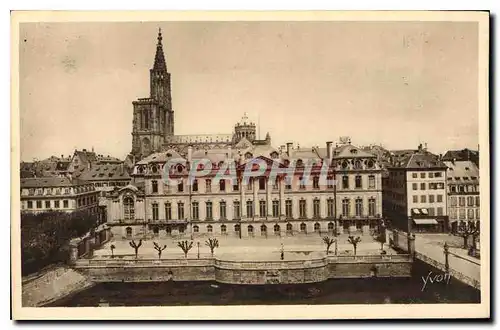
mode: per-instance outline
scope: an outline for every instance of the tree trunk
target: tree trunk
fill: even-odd
[[[464,242],[463,248],[466,249],[467,249],[467,243],[468,235],[465,235],[463,236]]]
[[[354,255],[356,255],[356,252],[357,248],[358,247],[354,246]]]

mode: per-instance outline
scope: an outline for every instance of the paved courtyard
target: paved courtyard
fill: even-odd
[[[326,247],[319,235],[318,236],[296,237],[270,237],[266,238],[258,237],[250,238],[224,237],[217,237],[220,246],[214,251],[217,257],[227,260],[262,260],[267,261],[280,260],[281,243],[283,246],[286,260],[299,260],[321,258],[325,256]],[[158,255],[152,242],[156,242],[161,246],[168,245],[162,253],[162,258],[168,259],[181,258],[185,257],[182,250],[177,246],[177,242],[190,238],[171,239],[173,238],[163,239],[143,240],[142,245],[139,249],[139,258],[156,258]],[[114,240],[107,243],[100,249],[94,252],[95,257],[111,255],[110,245],[115,245],[114,256],[134,255],[134,250],[129,244],[129,240]],[[380,254],[381,244],[374,240],[370,235],[361,236],[362,241],[357,246],[357,255]],[[189,251],[188,258],[198,258],[198,244],[199,243],[200,258],[209,257],[211,252],[205,244],[208,237],[193,239],[193,248]],[[348,235],[338,235],[337,251],[339,255],[353,255],[353,245],[347,242]],[[395,254],[386,243],[384,248],[388,254]],[[335,253],[335,243],[330,248],[331,253]]]

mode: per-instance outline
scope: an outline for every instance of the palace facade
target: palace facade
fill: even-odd
[[[259,140],[256,133],[256,125],[245,116],[234,126],[232,134],[200,135],[174,135],[174,114],[171,97],[171,74],[167,71],[160,30],[153,67],[150,70],[150,96],[133,102],[132,151],[128,158],[133,167],[130,184],[124,187],[117,187],[107,193],[107,219],[116,236],[127,238],[150,236],[166,236],[229,235],[239,237],[248,237],[274,235],[299,235],[329,233],[355,233],[368,235],[376,230],[382,215],[382,196],[381,167],[376,156],[352,145],[349,139],[343,139],[338,145],[328,141],[325,147],[301,148],[290,143],[277,149],[272,146],[270,133],[266,134],[265,139]],[[194,180],[189,171],[201,161],[208,162],[212,170]],[[265,170],[258,176],[247,177],[249,164],[254,167],[255,163],[265,164]],[[221,178],[219,172],[226,167],[234,169],[234,176]],[[172,160],[181,160],[182,164],[169,167]]]

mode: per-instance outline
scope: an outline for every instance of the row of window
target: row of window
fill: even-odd
[[[479,190],[479,186],[477,185],[449,185],[449,191],[452,192],[458,192],[462,193],[467,192],[478,192]]]
[[[52,201],[48,200],[44,201],[38,200],[40,201],[31,201],[27,201],[27,209],[44,209],[42,208],[49,209],[57,209],[61,208],[61,204],[59,200]],[[63,200],[62,203],[62,208],[69,208],[69,201],[67,200]]]
[[[424,172],[420,172],[420,178],[424,178],[428,177],[429,178],[436,178],[443,177],[443,172],[427,172],[429,173]],[[412,174],[412,178],[418,178],[418,174],[417,172],[413,172]]]
[[[467,200],[467,206],[480,206],[480,198],[479,196],[475,196],[461,197],[451,196],[450,199],[450,205],[453,206],[457,206],[457,200],[458,202],[458,206],[465,206]]]
[[[443,207],[438,207],[436,208],[432,207],[428,207],[426,208],[429,216],[442,216],[444,215],[444,211]]]
[[[254,214],[254,201],[246,201],[246,216],[251,217],[258,216],[263,218],[268,216],[267,210],[268,206],[266,201],[259,201],[258,208],[258,214]],[[133,219],[133,200],[130,198],[124,201],[125,212],[124,213],[125,219]],[[347,217],[352,216],[351,209],[351,199],[342,199],[342,216]],[[358,217],[365,215],[364,210],[363,199],[357,198],[354,203],[355,209],[354,215]],[[321,200],[315,199],[313,202],[313,218],[321,218]],[[271,205],[272,217],[279,217],[281,213],[281,206],[280,201],[274,200]],[[285,218],[293,218],[293,200],[285,200]],[[208,221],[213,219],[213,202],[207,201],[205,204],[205,217]],[[306,200],[299,200],[299,218],[307,218],[307,205]],[[375,198],[368,199],[368,216],[376,216],[376,203]],[[327,217],[335,217],[334,199],[328,199],[326,204],[327,208]],[[227,219],[227,205],[225,201],[219,201],[219,213],[220,219]],[[241,210],[240,201],[233,201],[233,218],[238,220],[241,216]],[[185,219],[185,206],[183,202],[177,202],[177,219]],[[192,213],[191,215],[193,220],[199,220],[199,202],[195,201],[192,204]],[[165,212],[165,220],[172,220],[172,204],[168,202],[164,204]],[[159,203],[152,203],[152,216],[153,220],[159,220]]]
[[[427,186],[429,190],[445,189],[444,188],[444,183],[442,182],[431,182],[429,183],[420,183],[420,190],[427,190]],[[419,186],[418,183],[412,183],[412,189],[415,190],[419,190]]]
[[[458,215],[458,219],[463,220],[467,220],[465,219],[472,220],[480,220],[480,210],[479,208],[473,209],[468,209],[460,208],[462,209],[451,208],[450,211],[450,219],[457,219],[457,215]]]
[[[94,183],[95,187],[123,187],[128,185],[130,183],[128,182],[118,182],[112,181],[110,182],[96,182]]]
[[[96,203],[97,202],[97,198],[94,194],[94,196],[90,196],[79,198],[77,200],[77,206],[80,207],[85,206]]]
[[[30,196],[53,195],[71,194],[72,189],[70,188],[62,188],[59,187],[55,188],[30,188],[26,191],[26,190],[23,190],[23,194],[26,195],[26,192]],[[73,188],[76,194],[84,192],[92,191],[94,190],[93,186],[80,186],[82,187],[77,187]]]
[[[414,195],[413,198],[413,203],[419,203],[419,199],[420,201],[420,203],[433,203],[437,202],[438,203],[442,203],[443,201],[443,195],[420,195],[420,200],[418,195]]]
[[[354,189],[363,189],[363,183],[361,174],[354,177]],[[350,183],[349,176],[342,176],[342,189],[350,189]],[[266,190],[266,184],[267,178],[258,178],[258,190]],[[375,189],[375,175],[368,175],[368,189]],[[205,179],[205,192],[212,192],[212,179]],[[225,192],[227,188],[226,183],[227,180],[221,179],[219,182],[219,191]],[[320,189],[320,179],[318,175],[313,178],[313,189]],[[152,193],[158,193],[158,180],[151,180],[152,189]],[[199,187],[198,180],[193,180],[192,192],[199,192]],[[177,182],[177,192],[184,192],[184,181]],[[332,181],[327,184],[327,189],[334,189],[333,181],[333,177],[328,177],[327,180]],[[299,179],[299,189],[306,189],[306,184],[302,180],[302,176]],[[250,180],[246,186],[246,190],[251,191],[253,190],[253,180]],[[278,179],[272,184],[272,189],[277,190],[279,189],[278,184]],[[287,182],[284,189],[291,190],[292,186],[290,182]],[[239,185],[237,184],[231,186],[233,191],[239,191]],[[172,192],[171,185],[165,185],[168,194]]]

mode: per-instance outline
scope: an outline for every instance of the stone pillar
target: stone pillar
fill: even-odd
[[[271,218],[272,216],[272,210],[271,195],[271,191],[273,186],[269,184],[269,179],[267,178],[265,187],[266,189],[266,208],[267,218]]]
[[[408,235],[408,252],[412,259],[413,257],[414,259],[415,251],[415,235],[412,233]]]
[[[71,240],[69,247],[69,258],[70,264],[75,264],[78,259],[78,246],[79,240],[75,239],[76,240]]]
[[[258,195],[259,182],[258,178],[252,178],[254,179],[252,184],[253,188],[253,217],[254,219],[259,216],[258,215],[259,206],[257,205],[259,204]]]
[[[279,187],[280,205],[280,215],[281,219],[284,219],[285,213],[285,200],[284,191],[285,189],[284,184],[285,182],[284,177],[281,177],[279,181]]]
[[[240,180],[240,215],[241,219],[245,219],[246,217],[246,204],[245,195],[246,185],[244,185],[243,178],[243,176]]]

